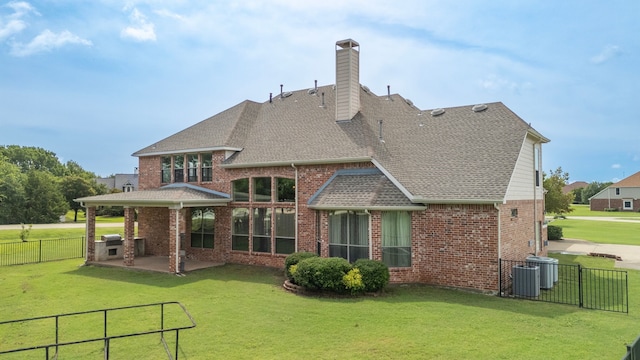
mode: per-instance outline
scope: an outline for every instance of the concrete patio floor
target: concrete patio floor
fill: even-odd
[[[169,273],[169,256],[143,256],[141,257],[134,257],[134,266],[125,266],[123,259],[115,259],[109,260],[88,262],[89,265],[111,267],[116,267],[125,268],[133,270],[138,270],[160,272]],[[196,270],[213,267],[224,265],[223,263],[210,262],[187,259],[185,261],[185,273]]]

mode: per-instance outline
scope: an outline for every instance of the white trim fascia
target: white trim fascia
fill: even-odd
[[[328,159],[306,160],[291,160],[285,161],[263,162],[254,163],[222,164],[219,165],[220,168],[246,168],[267,167],[284,166],[291,167],[292,164],[296,166],[313,165],[333,164],[366,162],[370,162],[373,160],[369,155],[364,157],[344,158]]]
[[[309,209],[318,210],[328,211],[335,210],[362,210],[385,211],[422,211],[427,209],[429,207],[417,205],[413,206],[335,206],[327,205],[313,206],[309,205],[308,207]]]
[[[214,146],[216,147],[196,148],[190,149],[172,150],[160,151],[144,153],[140,153],[142,150],[135,152],[130,156],[139,157],[143,157],[163,155],[172,155],[183,154],[196,153],[218,151],[231,151],[238,152],[243,150],[243,148],[224,146]]]

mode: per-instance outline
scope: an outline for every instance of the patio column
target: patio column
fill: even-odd
[[[135,221],[135,208],[125,207],[124,210],[124,250],[124,265],[129,266],[134,266],[134,243]]]
[[[86,215],[86,240],[86,255],[85,262],[91,262],[95,261],[95,245],[96,211],[96,206],[85,207]]]
[[[180,219],[182,207],[180,205],[175,207],[170,207],[169,220],[169,272],[174,273],[179,273],[179,258],[178,260],[180,249]]]

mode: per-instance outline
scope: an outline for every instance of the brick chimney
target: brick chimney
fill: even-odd
[[[359,95],[360,91],[359,76],[359,44],[355,41],[351,39],[347,39],[336,42],[336,121],[349,121],[360,111],[360,102]]]

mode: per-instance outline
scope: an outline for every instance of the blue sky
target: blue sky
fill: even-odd
[[[390,1],[386,0],[266,1],[0,1],[0,145],[39,146],[55,152],[62,161],[72,160],[101,176],[132,172],[138,161],[130,154],[246,99],[260,102],[279,92],[281,83],[286,91],[312,87],[315,79],[321,85],[335,83],[335,42],[350,37],[360,43],[360,81],[378,95],[385,95],[387,87],[425,109],[501,101],[552,141],[542,149],[545,172],[560,166],[569,173],[572,181],[617,181],[640,170],[640,101],[640,1],[551,0],[487,1]]]

